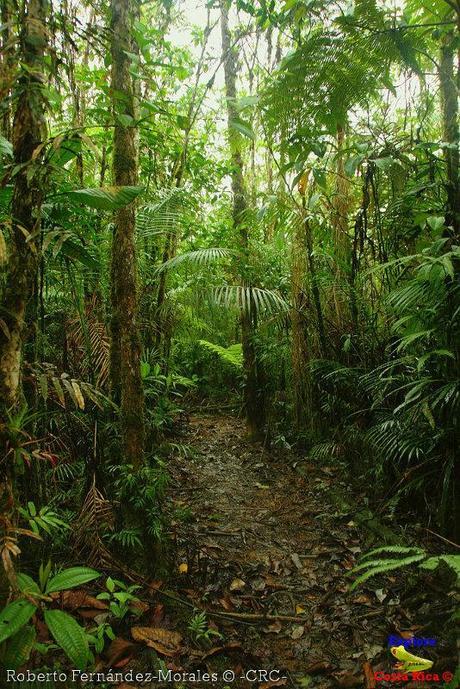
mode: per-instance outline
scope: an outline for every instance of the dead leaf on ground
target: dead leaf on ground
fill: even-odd
[[[116,637],[110,644],[105,654],[106,667],[116,667],[118,662],[124,658],[128,658],[129,661],[137,651],[138,647],[133,643],[121,637]]]
[[[285,686],[287,683],[287,678],[281,678],[277,680],[265,682],[259,685],[259,689],[271,689],[272,687]]]
[[[204,660],[210,657],[218,654],[222,652],[228,652],[234,650],[241,650],[242,647],[240,643],[235,641],[236,642],[231,642],[223,646],[217,646],[212,648],[201,656],[201,660]]]
[[[366,685],[366,689],[376,689],[376,682],[371,664],[367,661],[363,663],[363,669],[365,680]]]
[[[302,637],[306,628],[302,625],[294,625],[293,627],[290,635],[292,639],[296,640]]]
[[[231,582],[230,587],[230,591],[240,591],[244,589],[246,585],[246,584],[243,580],[239,578],[236,578]]]
[[[150,605],[144,601],[140,600],[135,600],[130,603],[130,610],[140,615],[145,613],[146,612],[150,609]]]
[[[231,600],[228,596],[224,596],[224,597],[219,599],[219,603],[220,603],[224,610],[229,611],[235,610],[233,604]]]
[[[151,616],[151,617],[150,621],[153,627],[158,627],[164,618],[165,609],[163,603],[158,603],[155,607]]]
[[[59,592],[50,595],[54,600],[58,600],[63,608],[70,610],[75,610],[79,608],[88,608],[100,610],[104,610],[108,609],[107,603],[90,595],[84,590],[66,590],[68,591]]]
[[[177,655],[180,650],[182,641],[182,636],[177,632],[167,630],[162,628],[150,627],[131,627],[131,634],[134,640],[143,642],[150,647],[157,651],[160,655],[164,655],[170,657]]]
[[[273,623],[262,629],[266,633],[273,633],[278,634],[283,628],[281,622],[277,620]]]
[[[296,568],[300,570],[303,569],[303,566],[297,553],[291,553],[291,557],[290,555],[292,561],[296,567]]]
[[[101,612],[101,609],[96,609],[82,608],[77,610],[78,614],[85,619],[95,619],[101,616],[102,615],[106,618],[111,613],[105,612]]]
[[[353,674],[353,673],[346,671],[342,673],[336,673],[333,675],[335,678],[339,687],[346,689],[356,687],[363,687],[363,680],[362,676]]]
[[[353,603],[358,604],[363,604],[372,606],[374,605],[373,601],[369,595],[365,594],[361,594],[353,598]]]

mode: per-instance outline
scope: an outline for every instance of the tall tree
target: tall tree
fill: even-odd
[[[245,286],[250,286],[246,268],[249,256],[248,209],[247,194],[243,172],[243,160],[240,135],[235,127],[235,123],[238,119],[236,81],[237,71],[235,49],[232,44],[228,18],[228,9],[227,0],[220,1],[221,18],[222,54],[225,77],[225,89],[227,104],[228,128],[228,135],[232,164],[233,224],[239,236],[240,242],[240,253],[241,277]],[[241,315],[242,344],[245,379],[245,406],[248,429],[252,438],[260,437],[265,420],[265,410],[263,390],[261,388],[262,373],[261,366],[258,360],[254,341],[256,316],[255,309],[245,308]]]
[[[123,455],[126,462],[138,466],[142,460],[144,444],[144,396],[140,370],[141,356],[141,346],[138,311],[137,265],[135,243],[135,204],[131,203],[115,212],[111,270],[111,303],[112,309],[111,332],[111,381],[113,398],[120,403],[120,415]],[[138,146],[136,125],[135,88],[130,70],[131,60],[129,54],[135,52],[135,43],[133,38],[134,4],[131,0],[112,0],[111,13],[112,95],[114,120],[113,165],[113,183],[118,186],[136,186],[138,178]]]
[[[16,103],[12,132],[15,170],[12,204],[11,237],[8,270],[0,308],[1,327],[0,332],[0,408],[9,408],[17,404],[20,387],[21,360],[25,334],[26,307],[33,294],[36,279],[38,249],[35,239],[39,234],[41,200],[42,196],[41,181],[42,168],[39,156],[35,155],[45,130],[44,110],[45,106],[43,64],[46,41],[45,15],[46,9],[45,0],[26,0],[22,12],[22,24],[20,36],[21,70],[15,93]]]
[[[447,204],[447,224],[453,228],[453,234],[457,242],[460,236],[460,196],[459,173],[459,137],[458,104],[459,90],[458,75],[454,70],[454,56],[458,39],[452,31],[448,31],[442,39],[439,68],[442,114],[443,138],[446,143],[445,152],[445,157],[447,169],[446,182]],[[458,19],[460,23],[460,8],[457,12]]]

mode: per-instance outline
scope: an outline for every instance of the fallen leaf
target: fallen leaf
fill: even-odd
[[[258,489],[267,490],[271,489],[270,488],[270,486],[262,484],[258,482],[256,482],[255,485]]]
[[[292,561],[296,567],[296,568],[300,570],[303,569],[303,566],[297,553],[291,553],[291,557],[290,555]]]
[[[251,581],[250,584],[251,588],[255,591],[262,591],[266,588],[266,584],[265,580],[261,577],[257,577],[257,578]]]
[[[263,629],[264,633],[273,633],[278,634],[282,629],[283,628],[281,623],[277,620]]]
[[[150,609],[150,605],[144,601],[140,600],[135,600],[130,603],[129,607],[131,611],[136,613],[139,615],[143,614],[149,610]]]
[[[219,601],[222,606],[226,611],[230,611],[234,610],[234,607],[229,597],[225,596],[225,597],[219,599]]]
[[[129,661],[137,651],[138,647],[133,643],[121,637],[116,637],[110,644],[105,654],[104,655],[107,667],[111,667],[116,666],[117,663],[124,658],[128,658]]]
[[[358,604],[363,604],[372,606],[374,604],[370,596],[366,594],[362,594],[353,598],[353,603]]]
[[[366,685],[366,689],[376,689],[376,682],[371,664],[366,660],[363,664],[363,669]]]
[[[143,642],[150,647],[155,649],[159,654],[171,657],[177,655],[180,649],[182,641],[182,637],[179,633],[156,627],[131,627],[131,634],[134,640]]]
[[[346,672],[341,673],[337,673],[333,675],[337,682],[338,686],[342,687],[345,689],[356,687],[363,687],[363,680],[362,676],[358,676],[350,672]]]
[[[291,638],[295,640],[300,638],[304,635],[305,627],[302,625],[294,625],[290,634]]]
[[[384,593],[383,589],[376,589],[374,592],[379,602],[382,603],[383,601],[386,597],[386,593]]]
[[[236,578],[231,582],[230,587],[230,591],[240,591],[244,589],[246,585],[246,584],[242,579]]]
[[[204,660],[210,657],[218,654],[222,652],[226,652],[234,650],[239,650],[242,648],[240,642],[231,642],[224,646],[213,647],[201,656],[201,660]]]
[[[103,601],[99,600],[93,596],[89,595],[85,590],[67,590],[67,591],[52,593],[51,596],[54,600],[59,600],[60,604],[64,609],[73,610],[80,608],[88,608],[102,610],[108,609],[108,605]]]
[[[270,689],[273,687],[282,686],[286,685],[287,681],[287,678],[280,678],[279,680],[273,681],[265,682],[259,685],[259,689]]]
[[[305,612],[305,607],[304,609],[301,605],[297,604],[295,607],[295,610],[296,614],[301,614]]]
[[[164,606],[162,603],[158,603],[155,607],[151,616],[150,623],[151,621],[152,626],[156,627],[160,626],[159,625],[162,621],[164,617]]]
[[[107,616],[110,614],[106,612],[101,612],[101,610],[99,609],[89,609],[83,608],[78,610],[77,609],[78,614],[85,619],[95,619],[101,616],[102,615]]]

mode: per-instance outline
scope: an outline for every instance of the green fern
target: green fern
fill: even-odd
[[[437,556],[429,556],[426,551],[418,547],[398,546],[383,546],[370,551],[361,557],[358,565],[349,574],[354,574],[363,570],[368,569],[365,573],[358,576],[350,587],[350,592],[358,586],[372,577],[412,565],[416,564],[421,569],[434,571],[443,561],[455,575],[458,583],[460,580],[460,555],[452,555],[448,554]],[[375,559],[375,555],[383,554],[388,553],[390,557]],[[392,555],[403,555],[406,557],[391,557]]]
[[[240,370],[243,368],[243,360],[242,345],[239,343],[232,345],[227,348],[222,347],[216,344],[203,340],[199,340],[199,344],[205,347],[212,352],[216,354],[226,363]]]

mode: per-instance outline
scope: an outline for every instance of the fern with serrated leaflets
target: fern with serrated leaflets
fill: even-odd
[[[356,565],[350,573],[352,575],[367,569],[365,573],[358,576],[350,587],[350,592],[372,577],[399,569],[413,565],[417,565],[419,569],[433,571],[442,563],[446,564],[456,577],[457,585],[460,580],[460,555],[448,554],[444,554],[437,556],[431,556],[423,549],[419,547],[401,546],[396,545],[394,546],[383,546],[372,550],[362,556],[357,566]],[[380,555],[386,553],[390,556],[386,558],[380,558],[374,559],[376,555]],[[399,556],[403,555],[405,557],[391,557],[391,555],[395,556]]]

